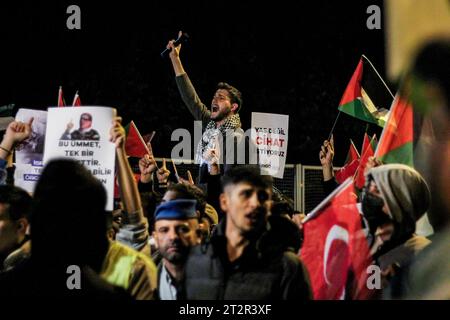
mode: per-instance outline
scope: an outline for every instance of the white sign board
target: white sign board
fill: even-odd
[[[110,134],[109,133],[116,110],[112,108],[104,107],[69,107],[59,108],[55,107],[48,109],[47,127],[45,143],[44,164],[53,159],[58,158],[69,158],[77,160],[81,163],[98,179],[102,182],[107,192],[107,203],[106,210],[113,210],[114,178],[115,156],[115,144],[109,141]]]
[[[15,120],[27,123],[33,118],[32,127],[31,126],[32,132],[30,137],[16,147],[15,152],[15,164],[16,168],[14,174],[14,184],[17,186],[22,188],[28,192],[32,193],[34,192],[34,188],[40,176],[43,166],[43,160],[45,136],[47,119],[47,111],[34,110],[33,109],[18,109]]]
[[[270,175],[276,178],[283,178],[285,165],[286,161],[288,140],[288,134],[289,116],[287,115],[263,113],[258,113],[252,112],[252,139],[256,146],[258,151],[260,165],[262,174]]]

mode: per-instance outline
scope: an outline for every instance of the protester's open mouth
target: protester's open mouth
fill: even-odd
[[[219,109],[219,107],[214,105],[211,107],[211,111],[213,112],[217,112]]]
[[[246,220],[247,218],[248,220],[251,224],[255,224],[258,220],[258,215],[259,217],[258,213],[253,212],[251,213],[250,213],[246,215],[245,216]]]

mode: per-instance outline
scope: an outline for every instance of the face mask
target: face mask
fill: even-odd
[[[369,225],[370,234],[374,234],[377,228],[382,225],[390,221],[389,216],[383,212],[384,201],[379,196],[373,195],[365,191],[362,198],[362,209],[364,216],[367,220]]]

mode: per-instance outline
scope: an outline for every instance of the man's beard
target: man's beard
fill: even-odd
[[[217,114],[214,118],[212,116],[211,119],[212,120],[215,122],[221,121],[226,118],[231,114],[231,110],[227,108],[227,109],[220,111]]]
[[[180,244],[172,244],[168,247],[164,248],[165,249],[160,251],[163,257],[164,258],[171,263],[175,265],[179,265],[184,263],[186,260],[189,253],[189,247],[184,246]],[[167,252],[170,247],[171,247],[173,246],[177,247],[178,251],[174,252]]]

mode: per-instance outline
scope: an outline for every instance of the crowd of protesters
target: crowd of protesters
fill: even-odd
[[[239,300],[309,300],[313,298],[312,284],[308,272],[299,256],[303,241],[302,221],[304,214],[294,210],[293,201],[278,193],[270,176],[261,175],[258,165],[232,165],[226,155],[217,155],[217,135],[232,135],[236,144],[247,144],[239,119],[242,97],[237,89],[226,83],[220,83],[209,108],[202,103],[183,68],[179,57],[180,49],[171,41],[168,45],[178,87],[184,101],[196,119],[203,121],[205,131],[197,152],[201,167],[197,185],[191,177],[172,182],[165,161],[159,168],[152,151],[139,160],[140,179],[136,182],[125,149],[125,131],[118,116],[111,125],[110,140],[116,147],[116,169],[120,195],[112,212],[105,211],[106,191],[84,166],[73,160],[52,160],[45,167],[32,195],[15,186],[11,174],[13,149],[30,136],[32,123],[12,122],[7,128],[0,146],[0,167],[4,176],[0,188],[0,296],[52,296],[82,299],[87,298],[127,300],[135,299],[144,300]],[[436,138],[429,161],[431,172],[428,182],[415,170],[402,164],[384,164],[374,158],[370,159],[365,171],[366,183],[357,199],[361,204],[361,224],[365,229],[372,262],[382,270],[382,287],[372,295],[372,299],[450,299],[450,201],[450,85],[448,81],[449,43],[430,44],[417,57],[413,70],[415,80],[424,82],[425,90],[417,93],[417,104],[424,103],[434,122]],[[324,187],[331,191],[337,187],[333,172],[333,140],[326,140],[321,148],[319,157],[324,173]],[[416,223],[426,212],[433,227],[434,236],[426,238],[416,234]],[[80,276],[79,282],[70,278],[70,267],[76,268]],[[79,285],[81,290],[70,289]]]

